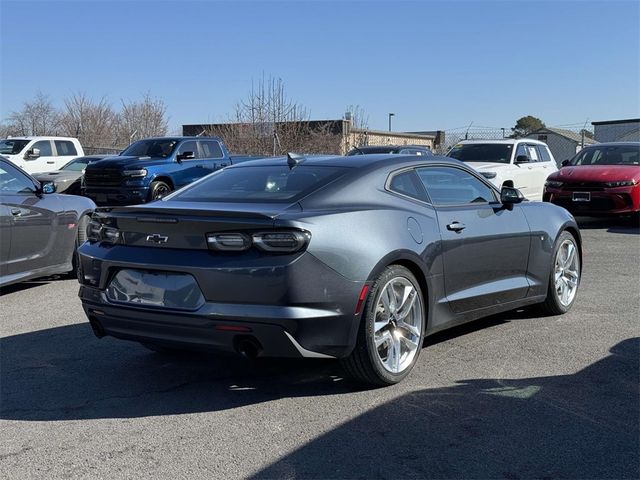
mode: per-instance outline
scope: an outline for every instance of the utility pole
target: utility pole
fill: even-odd
[[[388,113],[388,129],[390,133],[392,130],[392,117],[395,116],[395,113]]]

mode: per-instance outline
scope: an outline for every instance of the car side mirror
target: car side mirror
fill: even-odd
[[[566,159],[561,162],[561,166],[564,167],[569,165],[570,161],[569,159]]]
[[[179,162],[183,160],[192,159],[196,158],[194,152],[190,151],[186,151],[181,154],[179,154],[176,156],[176,160]]]
[[[56,187],[54,183],[52,182],[44,182],[42,183],[41,184],[41,190],[43,194],[52,194],[56,192]]]
[[[503,186],[501,190],[500,196],[500,200],[502,204],[509,205],[520,203],[524,200],[524,196],[517,188],[507,186]]]
[[[525,155],[518,155],[515,160],[515,162],[516,164],[521,163],[527,163],[529,162],[529,158]]]
[[[39,157],[40,157],[40,149],[36,148],[34,148],[27,151],[24,158],[27,159],[35,159]]]

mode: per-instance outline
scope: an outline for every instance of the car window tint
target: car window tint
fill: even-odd
[[[57,155],[60,156],[66,156],[77,155],[77,151],[74,144],[70,141],[55,140],[54,142],[56,147]]]
[[[181,144],[177,152],[177,155],[183,154],[186,152],[192,152],[194,156],[193,158],[196,159],[200,158],[197,146],[197,142],[195,141],[186,141]]]
[[[575,166],[586,165],[638,165],[640,160],[640,147],[632,145],[626,145],[606,146],[586,148],[579,152],[570,163]]]
[[[40,151],[40,156],[52,156],[52,152],[51,143],[49,140],[43,140],[35,143],[30,149],[39,149]]]
[[[526,159],[530,159],[528,152],[527,145],[522,143],[517,146],[516,153],[514,160],[518,158],[520,156],[524,156],[528,158]]]
[[[394,175],[389,183],[389,190],[417,199],[424,201],[428,201],[425,190],[416,173],[413,169],[408,171],[402,172]]]
[[[35,191],[35,187],[31,179],[16,168],[3,162],[0,162],[0,192],[7,194],[12,193],[23,194],[25,193],[30,194]]]
[[[203,150],[204,158],[221,158],[224,156],[220,145],[217,141],[201,141],[200,143]]]
[[[270,166],[256,166],[229,168],[218,171],[191,185],[171,196],[171,200],[184,201],[211,202],[285,202],[295,201],[325,185],[350,169],[341,167],[300,166],[291,170],[287,165],[272,165]]]
[[[492,202],[496,200],[493,189],[469,173],[461,169],[453,167],[425,167],[417,169],[419,177],[426,189],[431,201],[435,205],[453,205]]]
[[[546,162],[550,162],[551,160],[551,156],[549,152],[548,147],[541,145],[537,145],[538,155],[540,159],[540,161]]]
[[[508,144],[497,144],[487,143],[477,144],[473,143],[471,144],[457,144],[449,151],[448,156],[465,162],[487,162],[510,163],[512,150],[512,145]]]

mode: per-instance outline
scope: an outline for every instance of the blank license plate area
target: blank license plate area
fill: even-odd
[[[591,193],[589,192],[574,192],[572,198],[574,202],[589,202],[591,199]]]
[[[107,297],[113,302],[188,310],[194,310],[200,307],[205,301],[201,291],[193,275],[180,273],[123,269],[118,272],[111,281],[106,291]]]

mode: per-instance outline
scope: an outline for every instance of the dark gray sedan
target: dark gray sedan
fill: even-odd
[[[41,182],[53,182],[56,188],[56,192],[77,195],[81,195],[81,182],[86,168],[88,164],[101,160],[109,155],[92,155],[88,156],[79,157],[69,162],[58,170],[47,172],[34,174],[35,179]]]
[[[354,157],[269,159],[232,166],[204,178],[156,202],[145,205],[97,210],[88,229],[89,241],[80,247],[81,300],[95,334],[137,341],[155,350],[167,351],[183,349],[235,351],[247,356],[274,356],[340,358],[348,372],[360,381],[381,385],[394,384],[404,378],[416,363],[425,335],[478,318],[527,305],[538,304],[550,315],[568,312],[575,300],[581,273],[581,238],[577,224],[567,211],[551,204],[526,202],[517,189],[506,187],[499,193],[487,180],[458,161],[436,156],[417,161],[416,156],[364,155]]]
[[[41,184],[5,158],[0,156],[0,287],[33,278],[74,271],[77,261],[75,253],[77,245],[85,240],[88,217],[96,205],[88,198],[56,194],[54,185],[50,183]]]

